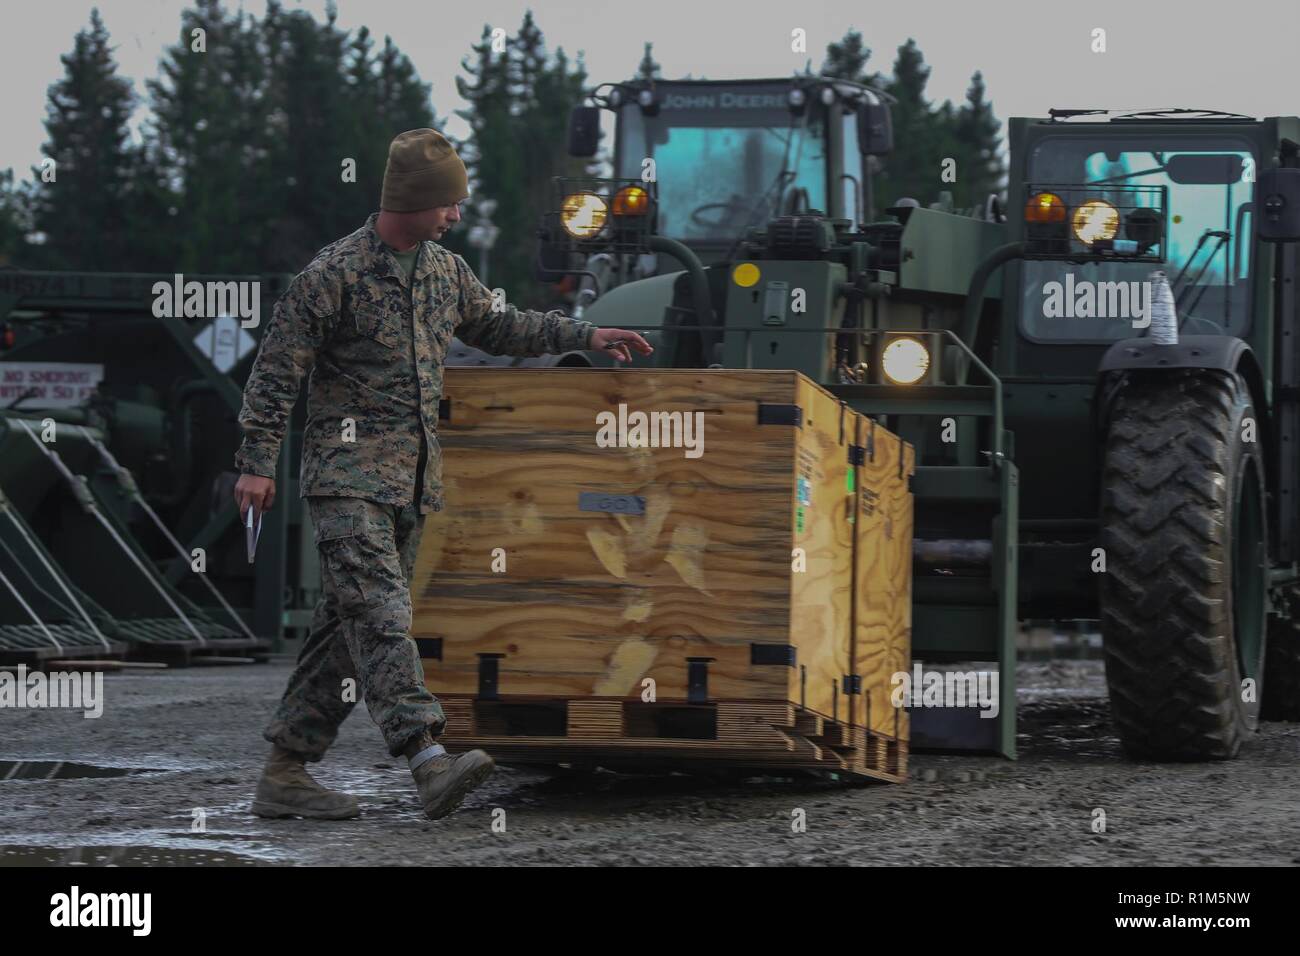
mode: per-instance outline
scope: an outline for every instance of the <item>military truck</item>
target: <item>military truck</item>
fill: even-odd
[[[242,660],[278,644],[286,628],[307,629],[320,573],[295,486],[303,411],[296,411],[284,455],[285,506],[267,513],[256,566],[249,564],[233,495],[232,455],[239,441],[240,384],[248,374],[264,324],[242,318],[236,303],[267,317],[290,275],[183,277],[213,298],[166,309],[182,277],[167,275],[43,272],[0,269],[0,662],[32,662],[130,655],[179,661],[235,654]]]
[[[612,176],[556,180],[555,199],[540,228],[539,275],[581,277],[575,310],[595,323],[645,330],[661,367],[795,368],[916,445],[913,646],[918,661],[997,661],[1002,709],[996,722],[953,707],[912,711],[914,744],[1015,753],[1015,637],[1023,619],[1100,620],[1114,723],[1127,753],[1152,760],[1233,757],[1261,718],[1300,720],[1300,638],[1297,634],[1300,341],[1296,292],[1300,228],[1300,120],[1183,109],[1125,112],[1065,109],[1010,121],[1010,176],[1005,207],[993,196],[972,211],[886,196],[878,213],[871,180],[893,139],[886,95],[856,83],[804,76],[742,82],[638,81],[600,86],[570,115],[569,148],[573,156],[596,156],[602,116],[613,113]]]

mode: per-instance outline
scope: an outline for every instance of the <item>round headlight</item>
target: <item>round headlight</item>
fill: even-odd
[[[837,94],[833,87],[829,86],[824,86],[820,93],[820,99],[824,105],[829,106],[833,104],[837,98]]]
[[[893,339],[884,349],[881,360],[884,373],[895,384],[907,385],[916,383],[925,376],[930,364],[930,356],[926,345],[914,338],[905,337]]]
[[[640,90],[637,97],[639,105],[643,107],[649,107],[653,105],[655,101],[653,90],[647,88]]]
[[[582,192],[566,196],[562,202],[560,217],[563,228],[573,237],[579,239],[589,239],[595,237],[605,225],[607,214],[607,205],[601,197],[589,192]]]
[[[796,88],[792,88],[787,95],[788,104],[790,107],[797,108],[802,106],[806,99],[806,94],[802,89]]]
[[[1092,199],[1084,202],[1074,209],[1071,219],[1071,228],[1076,238],[1085,244],[1090,245],[1100,240],[1114,240],[1119,228],[1120,218],[1117,208],[1110,203],[1103,200]]]
[[[649,206],[649,195],[643,188],[636,186],[626,186],[617,192],[613,199],[612,208],[613,216],[636,216],[645,215]]]
[[[623,91],[618,87],[613,87],[607,95],[607,102],[610,107],[617,108],[623,103]]]
[[[1065,205],[1059,196],[1049,192],[1041,192],[1031,197],[1026,203],[1024,217],[1026,222],[1038,224],[1061,223],[1065,221]]]

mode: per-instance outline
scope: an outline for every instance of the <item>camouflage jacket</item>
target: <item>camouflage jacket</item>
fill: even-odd
[[[239,419],[245,438],[234,459],[238,472],[275,478],[279,450],[304,375],[308,376],[307,419],[303,438],[301,495],[340,495],[403,506],[415,500],[415,481],[422,440],[427,443],[428,456],[420,498],[420,514],[442,510],[441,458],[437,430],[444,360],[454,336],[488,353],[527,356],[560,353],[587,348],[594,325],[553,312],[520,311],[512,305],[494,313],[491,294],[477,279],[463,259],[429,240],[422,243],[409,281],[373,227],[379,214],[372,214],[362,229],[323,248],[278,300],[245,388]]]

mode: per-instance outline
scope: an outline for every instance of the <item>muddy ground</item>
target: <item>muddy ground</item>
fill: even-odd
[[[1228,864],[1300,864],[1300,724],[1268,724],[1235,763],[1185,765],[1143,764],[1124,759],[1109,723],[1100,661],[1058,661],[1020,665],[1020,759],[914,754],[910,783],[847,787],[825,781],[760,778],[721,782],[683,776],[574,775],[504,767],[452,817],[434,824],[422,817],[404,762],[388,758],[379,733],[362,707],[353,714],[316,776],[361,797],[363,816],[346,822],[266,821],[250,815],[251,792],[268,748],[259,735],[291,671],[290,662],[107,675],[103,717],[91,721],[72,711],[0,710],[0,779],[0,833],[0,864],[81,863],[517,865],[544,864],[676,865],[951,864],[1033,865]],[[48,769],[6,761],[71,761],[59,773],[104,773],[95,767],[154,772],[41,779],[21,777]],[[792,812],[806,811],[807,832],[792,833]],[[1094,809],[1105,811],[1106,833],[1093,833]],[[205,833],[191,832],[196,807],[204,810]],[[505,832],[493,832],[494,809],[504,808]]]

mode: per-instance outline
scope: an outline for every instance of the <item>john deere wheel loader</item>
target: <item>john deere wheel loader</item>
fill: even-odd
[[[776,80],[629,83],[601,86],[570,117],[570,152],[594,157],[603,115],[613,113],[612,176],[556,181],[555,201],[540,230],[539,275],[581,277],[574,311],[599,324],[647,330],[660,367],[795,368],[916,445],[913,646],[920,661],[997,661],[1003,713],[993,722],[951,709],[912,713],[914,744],[1015,753],[1015,637],[1022,618],[1100,620],[1114,721],[1126,752],[1155,760],[1233,757],[1261,718],[1300,720],[1300,665],[1297,482],[1300,478],[1300,252],[1300,120],[1179,109],[1129,113],[1070,109],[1011,121],[1009,198],[956,213],[946,201],[924,208],[911,197],[873,197],[872,175],[893,144],[887,96],[859,84],[808,76]],[[1152,309],[1167,304],[1159,336],[1151,333]]]

